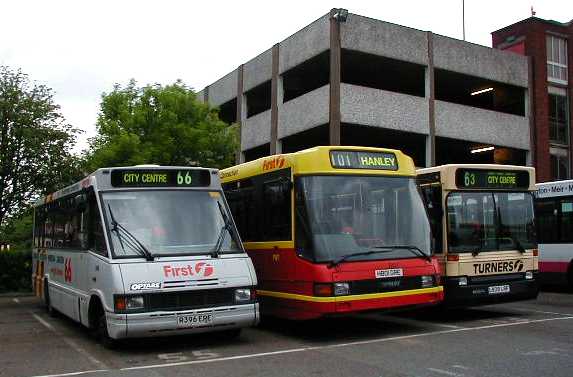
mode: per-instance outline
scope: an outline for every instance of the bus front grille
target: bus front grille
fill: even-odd
[[[150,294],[146,295],[146,308],[150,311],[170,311],[196,309],[210,307],[234,305],[234,294],[235,288],[225,288],[221,289],[198,290]]]
[[[417,289],[422,288],[421,276],[412,276],[410,277],[405,277],[382,279],[366,280],[350,281],[350,294],[364,294],[373,293],[390,292],[395,291]]]

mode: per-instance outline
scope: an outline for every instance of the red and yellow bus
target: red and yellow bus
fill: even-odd
[[[432,252],[430,228],[426,212],[415,181],[416,173],[412,159],[398,150],[360,147],[323,147],[267,157],[222,170],[220,174],[224,190],[245,247],[253,261],[259,282],[257,292],[263,314],[293,319],[310,319],[333,314],[437,304],[443,299],[439,265]]]

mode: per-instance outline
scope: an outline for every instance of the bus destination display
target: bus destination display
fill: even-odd
[[[396,155],[394,153],[380,152],[345,151],[331,151],[330,154],[331,164],[333,168],[346,169],[364,169],[387,170],[398,170],[398,164]]]
[[[529,188],[529,173],[526,171],[489,170],[472,169],[458,169],[456,172],[456,185],[461,188],[472,189],[525,189]]]
[[[111,184],[115,187],[202,187],[210,185],[210,175],[208,170],[170,170],[154,169],[150,170],[130,169],[120,169],[111,171]]]

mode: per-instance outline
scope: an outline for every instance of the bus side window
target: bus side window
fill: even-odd
[[[101,216],[100,214],[95,195],[95,193],[91,192],[88,195],[88,247],[96,253],[106,257],[108,256]]]
[[[536,202],[535,207],[535,214],[537,226],[538,243],[559,243],[558,230],[558,216],[557,201],[554,199],[543,199]]]
[[[561,242],[573,242],[573,201],[570,199],[562,199],[560,202],[561,217],[560,226]]]
[[[265,235],[263,237],[267,240],[291,240],[291,222],[290,218],[291,208],[291,190],[292,186],[290,180],[279,178],[280,179],[269,182],[263,183],[263,191],[264,213],[265,211],[264,222],[265,226],[263,227]]]
[[[435,241],[435,248],[434,252],[438,254],[443,253],[443,242],[442,238],[443,232],[442,220],[443,216],[442,201],[442,190],[440,185],[429,185],[421,187],[423,197],[428,213],[432,235]]]

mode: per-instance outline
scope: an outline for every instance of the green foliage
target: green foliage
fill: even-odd
[[[3,227],[0,227],[0,240],[10,245],[11,251],[28,252],[32,249],[32,240],[33,214],[31,208],[30,208],[20,216],[10,218]]]
[[[42,194],[57,190],[77,179],[79,171],[78,159],[70,153],[75,141],[75,136],[80,132],[66,124],[59,110],[59,106],[54,103],[51,89],[45,86],[30,82],[29,77],[19,70],[14,71],[5,66],[0,66],[0,227],[6,226],[6,220],[13,216],[19,216],[33,200]]]
[[[7,292],[20,292],[31,291],[31,273],[32,263],[31,252],[5,251],[0,253],[0,275],[0,293]]]
[[[188,166],[192,165],[210,167],[225,167],[233,164],[237,144],[236,129],[219,120],[217,111],[196,100],[194,92],[179,81],[171,85],[163,86],[158,84],[138,87],[133,79],[126,87],[116,85],[111,93],[103,94],[97,124],[98,135],[91,140],[91,150],[86,156],[86,171],[92,171],[105,166],[122,166],[140,164],[151,164]]]

